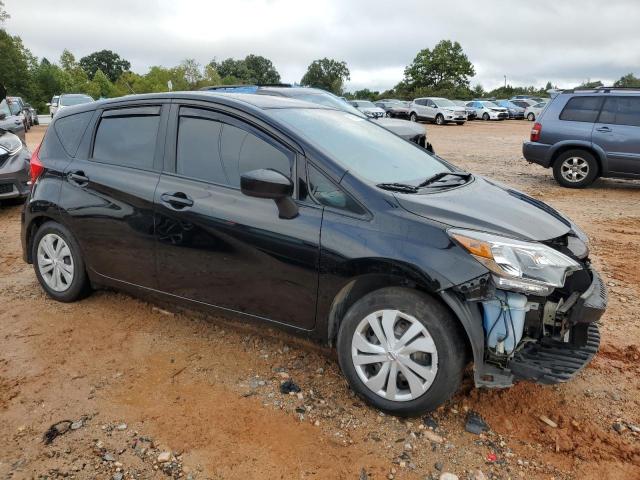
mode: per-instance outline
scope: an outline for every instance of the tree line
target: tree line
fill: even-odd
[[[22,96],[42,113],[46,113],[46,104],[55,95],[66,92],[85,93],[97,99],[140,93],[192,90],[211,85],[260,84],[279,84],[282,78],[270,59],[252,53],[243,59],[229,58],[219,61],[215,58],[203,66],[193,59],[185,59],[175,67],[152,66],[146,74],[132,73],[130,62],[111,50],[102,50],[77,59],[71,51],[65,49],[56,63],[44,58],[38,59],[24,45],[20,37],[10,35],[2,26],[9,16],[0,0],[0,83],[4,84],[10,95]],[[553,85],[549,81],[544,88],[504,86],[487,92],[479,85],[471,86],[471,79],[475,74],[475,68],[458,42],[443,40],[431,49],[426,48],[418,52],[412,63],[405,68],[403,79],[391,89],[380,92],[367,89],[345,92],[345,83],[350,80],[350,71],[345,61],[327,58],[313,60],[300,81],[301,85],[316,87],[350,98],[376,100],[382,98],[411,99],[424,96],[439,96],[447,98],[466,99],[486,97],[508,97],[521,94],[544,96]],[[630,73],[616,81],[615,86],[640,87],[640,79]],[[603,82],[584,82],[583,87],[601,86]]]

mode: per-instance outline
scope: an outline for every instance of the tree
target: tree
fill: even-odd
[[[380,97],[380,93],[377,91],[372,91],[366,88],[365,89],[357,90],[347,96],[356,99],[363,99],[372,101],[376,100]]]
[[[29,98],[33,89],[30,72],[34,66],[35,58],[31,54],[24,46],[20,38],[9,35],[4,29],[0,29],[0,84],[3,84],[7,90],[9,95],[17,95]]]
[[[300,84],[326,90],[338,95],[342,95],[344,82],[350,80],[350,72],[345,62],[327,58],[323,58],[314,61],[310,64],[305,74],[301,80]]]
[[[640,78],[634,76],[632,72],[628,74],[623,76],[618,80],[614,84],[615,87],[636,87],[636,88],[640,87]]]
[[[475,70],[459,43],[448,40],[442,40],[431,50],[427,48],[420,51],[410,65],[405,68],[405,81],[414,88],[430,88],[436,90],[441,90],[455,88],[469,88],[469,78],[475,75]]]
[[[109,50],[102,50],[98,52],[95,52],[80,59],[79,63],[80,65],[89,77],[93,78],[98,70],[100,70],[108,77],[111,82],[115,82],[122,74],[124,72],[130,69],[130,62],[122,58],[117,54]]]
[[[10,16],[6,11],[4,7],[4,2],[2,1],[0,1],[0,24],[5,22],[6,20],[10,18]]]
[[[109,98],[113,93],[114,87],[112,83],[109,79],[101,70],[97,70],[92,80],[89,85],[87,93],[95,98]]]
[[[250,54],[243,59],[238,59],[228,58],[219,63],[214,59],[207,65],[210,69],[214,69],[218,74],[223,84],[232,84],[236,83],[245,84],[256,84],[260,85],[278,83],[280,82],[280,75],[275,68],[271,60],[259,55]]]
[[[68,49],[64,49],[60,57],[59,61],[62,68],[66,71],[70,71],[77,67],[75,56]]]

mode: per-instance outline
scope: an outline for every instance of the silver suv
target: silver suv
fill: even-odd
[[[410,120],[415,122],[421,120],[432,121],[439,125],[443,125],[449,122],[454,122],[459,125],[463,125],[467,119],[466,109],[445,98],[433,97],[418,98],[413,100],[410,106]]]
[[[598,177],[640,178],[640,89],[630,89],[603,87],[597,89],[564,91],[557,95],[540,114],[531,131],[530,141],[523,144],[523,155],[527,161],[552,169],[556,181],[565,187],[580,188],[589,185]]]

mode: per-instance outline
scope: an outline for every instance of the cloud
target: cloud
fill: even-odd
[[[264,55],[273,61],[286,82],[299,81],[311,61],[325,56],[346,61],[352,73],[348,88],[387,89],[401,80],[404,66],[410,63],[420,49],[434,46],[441,39],[458,40],[478,71],[472,82],[490,88],[503,84],[505,75],[511,85],[543,85],[548,81],[561,86],[571,86],[588,79],[600,79],[610,82],[629,72],[640,74],[640,31],[637,27],[640,5],[636,0],[609,0],[605,7],[600,0],[563,1],[461,0],[445,2],[410,0],[395,2],[367,0],[318,0],[312,3],[289,0],[237,0],[233,2],[114,0],[108,2],[65,0],[46,2],[31,0],[5,0],[6,8],[12,17],[5,26],[10,32],[21,36],[25,44],[37,56],[57,60],[63,49],[68,47],[78,58],[97,50],[112,49],[131,62],[133,71],[145,73],[151,65],[175,65],[185,58],[194,58],[204,65],[213,58],[242,57],[250,53]]]

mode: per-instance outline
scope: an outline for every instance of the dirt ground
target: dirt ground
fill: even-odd
[[[640,182],[600,179],[589,189],[575,191],[558,187],[547,170],[526,163],[521,157],[521,142],[529,135],[530,122],[511,121],[498,123],[472,122],[464,126],[427,126],[428,136],[440,155],[469,170],[499,180],[547,202],[573,218],[591,237],[592,258],[609,285],[610,303],[602,325],[602,347],[592,364],[570,383],[557,386],[541,386],[523,383],[504,391],[474,390],[468,377],[453,402],[430,415],[406,421],[383,415],[354,398],[341,376],[333,353],[265,326],[242,325],[227,319],[191,313],[172,313],[121,293],[99,292],[76,304],[59,304],[47,298],[39,288],[32,267],[22,262],[19,235],[20,206],[0,206],[0,478],[159,479],[163,478],[230,479],[312,478],[317,479],[429,479],[450,471],[463,479],[640,479],[640,310]],[[477,411],[491,428],[489,432],[475,436],[464,429],[467,411]],[[299,395],[282,395],[278,386],[289,376],[303,389]],[[72,421],[58,425],[59,436],[47,445],[42,436],[54,422]],[[31,149],[39,142],[45,127],[36,127],[27,135]],[[549,417],[555,428],[540,420],[540,416]]]

